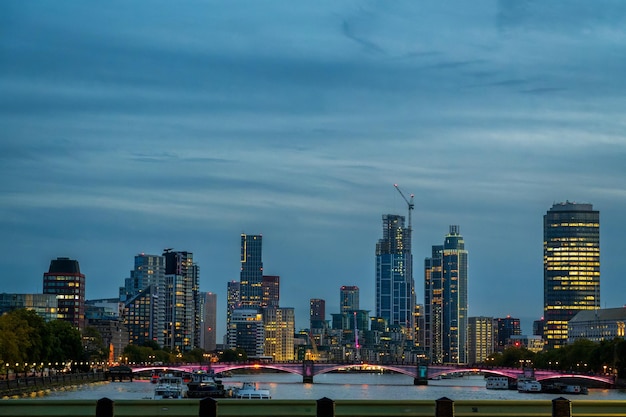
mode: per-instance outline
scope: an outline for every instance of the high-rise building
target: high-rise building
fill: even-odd
[[[230,322],[233,311],[238,308],[241,308],[241,302],[240,281],[231,281],[227,283],[227,329]]]
[[[134,268],[130,272],[130,277],[125,279],[125,286],[120,288],[120,300],[126,303],[132,302],[136,305],[128,307],[127,312],[132,312],[132,316],[124,315],[124,321],[130,332],[130,343],[142,345],[145,341],[155,341],[160,347],[165,345],[164,339],[166,326],[165,319],[166,312],[165,283],[165,256],[140,253],[134,257]],[[150,315],[142,318],[136,315],[146,313]],[[141,296],[140,293],[148,291],[149,295]]]
[[[600,236],[599,211],[593,210],[592,204],[580,204],[567,201],[563,203],[556,203],[544,216],[544,335],[548,348],[559,347],[567,342],[568,334],[567,324],[579,311],[599,309],[600,305]]]
[[[494,326],[494,319],[491,317],[469,317],[468,322],[468,363],[475,364],[485,363],[488,356],[494,352],[494,335],[495,331]]]
[[[359,288],[356,286],[344,286],[346,285],[340,287],[340,312],[346,312],[359,309]]]
[[[235,349],[240,348],[244,350],[249,358],[260,357],[264,355],[265,336],[263,318],[261,313],[258,308],[238,308],[233,311],[228,328],[228,344],[231,349]]]
[[[199,266],[193,262],[193,253],[185,251],[173,251],[167,248],[163,255],[165,259],[165,319],[164,346],[176,351],[184,352],[200,346],[201,317],[201,302],[199,294]]]
[[[265,337],[264,340],[264,356],[273,358],[276,361],[291,361],[295,359],[294,350],[295,318],[295,313],[293,308],[282,308],[272,305],[262,309],[263,321]]]
[[[202,312],[201,316],[202,320],[201,333],[201,345],[200,347],[206,351],[214,351],[216,348],[217,339],[216,334],[217,294],[209,292],[205,292],[201,293],[202,305]]]
[[[261,284],[262,290],[262,296],[261,305],[262,307],[271,306],[279,306],[280,290],[280,277],[278,276],[263,275]]]
[[[58,306],[58,318],[70,322],[78,329],[82,331],[85,326],[85,275],[81,273],[78,261],[64,257],[60,257],[51,261],[48,272],[43,274],[43,294],[56,294]]]
[[[467,292],[468,282],[468,253],[464,246],[464,240],[457,225],[451,225],[450,230],[444,241],[444,245],[432,246],[432,257],[425,260],[425,346],[432,363],[467,363],[467,354],[468,296]]]
[[[404,216],[390,214],[382,215],[383,233],[382,239],[379,239],[376,245],[376,316],[385,320],[389,326],[400,326],[406,334],[409,339],[413,339],[414,321],[415,292],[412,272],[411,229],[404,227]]]
[[[519,318],[513,318],[509,316],[503,318],[495,318],[496,326],[496,349],[499,351],[503,351],[508,344],[508,339],[515,335],[521,335],[521,326]]]
[[[241,234],[241,256],[240,287],[241,301],[242,307],[260,307],[263,295],[262,290],[263,269],[262,254],[262,235],[251,235]]]

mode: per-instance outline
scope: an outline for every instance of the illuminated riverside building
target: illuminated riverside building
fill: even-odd
[[[468,292],[468,253],[464,246],[464,240],[457,225],[451,225],[448,233],[445,237],[443,245],[436,245],[432,247],[432,257],[425,260],[425,348],[431,363],[467,363]]]
[[[82,331],[85,326],[85,275],[81,273],[78,261],[63,257],[51,261],[48,272],[43,274],[43,294],[55,294],[57,299],[58,318],[69,322]]]
[[[18,309],[25,309],[33,311],[47,322],[58,319],[57,306],[58,304],[57,299],[55,294],[29,294],[7,293],[2,293],[0,296],[0,315]]]
[[[626,336],[626,307],[614,308],[592,310],[586,310],[578,312],[568,323],[568,343],[570,344],[582,339],[586,339],[598,343],[604,341],[610,341],[616,338],[624,339]]]
[[[549,348],[559,347],[565,344],[568,338],[568,322],[579,312],[585,310],[594,310],[600,308],[600,259],[599,212],[594,210],[591,204],[581,204],[568,201],[564,203],[556,203],[544,216],[544,329],[543,336]]]
[[[217,339],[216,335],[217,309],[217,296],[215,293],[207,292],[202,292],[201,297],[202,313],[200,314],[202,322],[200,338],[201,336],[201,345],[200,347],[206,351],[214,351],[216,348]]]
[[[274,306],[279,306],[280,292],[280,276],[267,275],[263,275],[261,285],[262,293],[261,307]]]
[[[257,308],[239,308],[232,311],[231,319],[227,331],[228,346],[232,349],[242,348],[249,358],[264,356],[264,348],[265,336],[263,319],[262,315]]]
[[[405,216],[390,214],[382,215],[383,236],[376,245],[376,316],[385,320],[388,326],[400,326],[409,340],[413,340],[414,322],[415,290],[412,269],[411,234],[410,228],[405,228]]]
[[[495,318],[496,326],[496,346],[498,351],[504,351],[505,347],[507,347],[508,341],[512,336],[517,335],[521,335],[521,327],[519,318],[513,318],[509,316],[503,318]]]
[[[295,359],[294,345],[295,323],[295,315],[294,308],[281,308],[274,305],[262,308],[264,332],[264,356],[273,358],[276,361],[291,361]]]
[[[494,352],[495,342],[494,343],[495,333],[494,319],[491,317],[484,317],[468,317],[468,363],[471,364],[488,363],[487,360],[488,356]]]

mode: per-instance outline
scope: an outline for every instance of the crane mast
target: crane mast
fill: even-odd
[[[407,204],[408,208],[408,228],[411,233],[412,231],[412,215],[411,213],[414,209],[414,194],[410,194],[410,199],[407,199],[403,192],[399,188],[398,184],[393,184],[396,189],[400,194]]]

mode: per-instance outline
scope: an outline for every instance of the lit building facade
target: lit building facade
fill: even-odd
[[[264,332],[264,356],[273,358],[276,361],[291,361],[295,359],[294,343],[295,325],[295,313],[294,308],[282,308],[275,306],[269,306],[262,309]]]
[[[244,350],[249,358],[259,357],[264,356],[265,335],[263,319],[262,315],[257,308],[248,309],[244,308],[240,308],[233,311],[227,331],[228,346],[232,349],[240,348]]]
[[[340,287],[340,306],[341,312],[346,312],[359,309],[359,288],[356,286],[344,286],[346,285]]]
[[[494,352],[494,340],[495,332],[494,319],[491,317],[479,317],[468,317],[468,364],[477,364],[486,363],[488,356]]]
[[[376,245],[376,316],[385,320],[389,326],[400,326],[408,339],[413,339],[414,321],[415,291],[412,270],[411,229],[404,227],[405,217],[398,215],[388,214],[382,216],[383,236]]]
[[[240,281],[231,281],[227,283],[227,329],[230,322],[233,311],[238,308],[241,308]]]
[[[158,318],[159,314],[157,310],[159,304],[155,286],[151,285],[129,299],[124,303],[123,322],[129,334],[129,343],[140,346],[149,341],[154,341],[163,340],[164,328],[158,325]]]
[[[568,322],[579,312],[585,310],[594,310],[600,308],[600,228],[599,211],[593,210],[592,204],[581,204],[568,202],[555,204],[544,216],[544,241],[543,245],[544,263],[544,337],[548,348],[557,348],[568,342]]]
[[[56,294],[29,294],[7,293],[0,293],[0,315],[18,309],[25,309],[33,311],[47,322],[58,319],[57,306],[58,304]]]
[[[468,293],[468,253],[465,249],[464,240],[457,225],[451,225],[442,245],[432,246],[432,257],[425,260],[425,346],[431,363],[449,363],[458,364],[467,363]]]
[[[200,346],[201,316],[201,301],[199,291],[199,266],[193,262],[193,253],[185,251],[174,252],[168,249],[163,254],[166,260],[165,277],[165,315],[164,346],[176,351],[185,352]]]
[[[56,294],[58,318],[69,322],[78,329],[82,331],[85,326],[85,275],[81,273],[78,261],[63,257],[51,261],[48,272],[43,274],[43,294]]]
[[[570,344],[581,339],[586,339],[598,343],[604,341],[610,341],[616,338],[620,338],[624,339],[626,336],[626,306],[619,308],[613,308],[593,310],[584,310],[577,313],[568,323],[568,343]]]
[[[263,292],[262,287],[263,273],[262,250],[262,235],[251,235],[241,234],[241,254],[240,287],[241,301],[242,307],[260,307],[262,302]]]

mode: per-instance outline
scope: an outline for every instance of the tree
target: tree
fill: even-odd
[[[244,349],[239,348],[231,349],[225,350],[220,354],[219,358],[220,362],[230,362],[247,361],[247,355]]]
[[[84,358],[84,353],[81,334],[71,323],[63,320],[54,320],[46,324],[50,331],[50,354],[49,361],[54,363],[65,364],[69,361],[76,362],[81,362]]]

